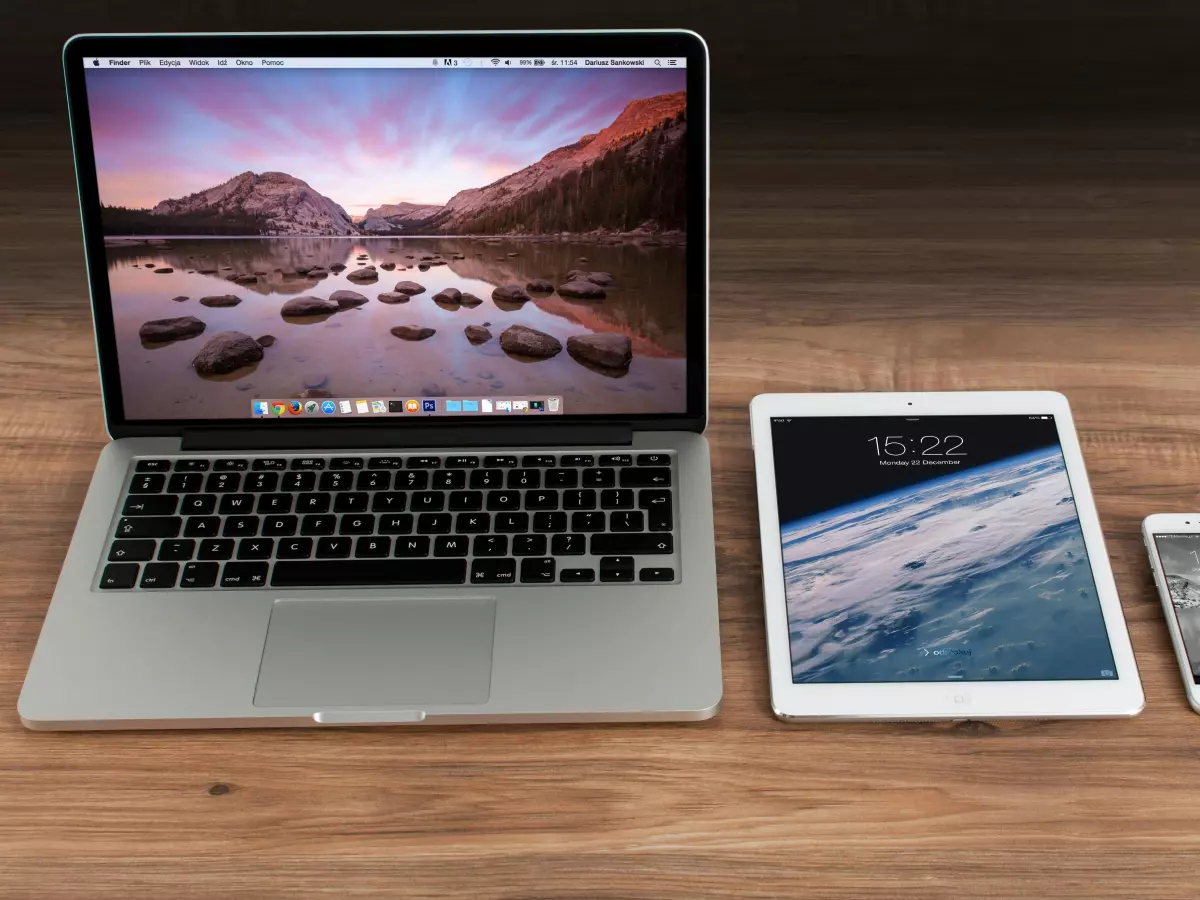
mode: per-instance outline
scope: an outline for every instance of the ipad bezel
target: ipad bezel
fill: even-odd
[[[761,394],[750,405],[762,550],[763,582],[772,706],[775,715],[784,720],[896,720],[1112,717],[1135,716],[1144,706],[1144,696],[1068,401],[1058,392],[935,392],[832,394]],[[788,634],[771,422],[773,417],[990,415],[1053,414],[1118,675],[1112,680],[1065,681],[793,684]]]

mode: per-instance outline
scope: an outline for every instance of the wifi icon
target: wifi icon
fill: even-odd
[[[498,66],[500,62],[500,58],[492,58],[491,62],[493,66]]]

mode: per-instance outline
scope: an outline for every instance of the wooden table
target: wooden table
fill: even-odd
[[[670,726],[441,728],[361,731],[63,734],[25,732],[14,713],[17,695],[103,434],[70,163],[60,122],[25,124],[0,145],[0,435],[0,897],[393,897],[691,898],[711,894],[757,897],[1193,897],[1200,830],[1200,720],[1187,708],[1137,532],[1143,514],[1200,508],[1200,186],[1187,123],[960,126],[888,122],[854,126],[812,119],[767,127],[727,118],[714,123],[711,419],[725,675],[725,707],[713,722]],[[769,714],[747,401],[761,390],[1056,388],[1071,397],[1147,695],[1146,712],[1130,721],[939,725],[782,725]]]

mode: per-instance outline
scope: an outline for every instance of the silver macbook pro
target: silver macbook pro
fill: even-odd
[[[721,677],[706,409],[707,323],[707,50],[694,33],[654,32],[79,36],[66,44],[64,60],[109,443],[101,453],[18,703],[29,728],[70,729],[666,720],[706,719],[720,705]]]

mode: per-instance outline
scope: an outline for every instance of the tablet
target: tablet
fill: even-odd
[[[920,720],[1134,716],[1142,709],[1143,694],[1067,400],[1053,392],[965,392],[957,393],[763,394],[751,403],[752,440],[755,448],[772,705],[782,719]]]

